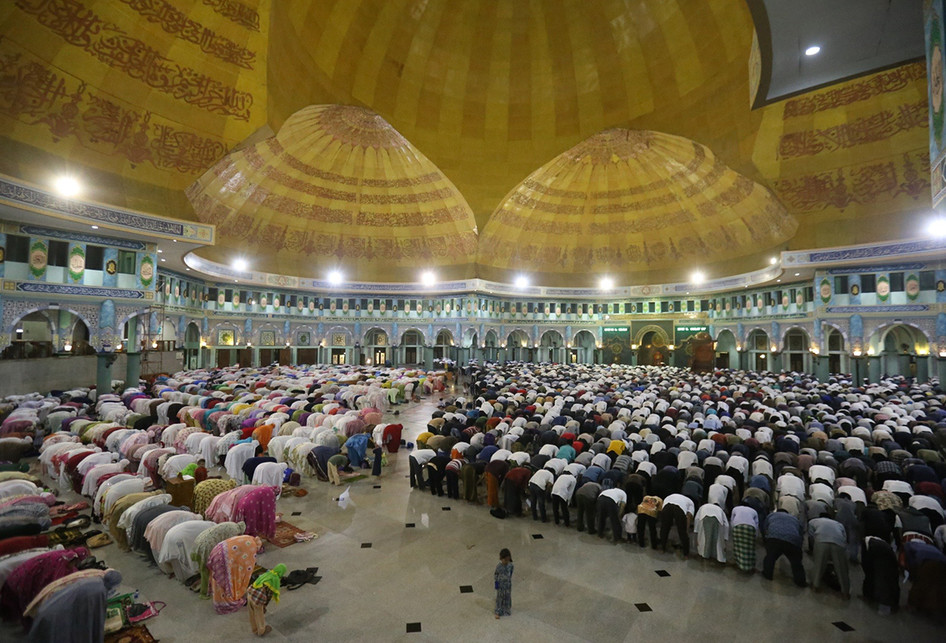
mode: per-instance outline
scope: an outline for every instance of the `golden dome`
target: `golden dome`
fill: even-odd
[[[652,131],[609,129],[590,137],[538,169],[511,191],[491,216],[481,236],[478,257],[480,277],[509,282],[512,271],[530,273],[533,282],[545,285],[591,285],[601,274],[613,277],[619,285],[686,280],[688,271],[759,254],[790,239],[798,225],[767,189],[730,169],[706,147],[688,139]]]
[[[254,270],[303,277],[321,277],[330,269],[341,268],[348,279],[363,281],[415,281],[421,268],[435,268],[440,279],[471,277],[476,240],[476,228],[472,212],[461,194],[440,170],[376,113],[355,106],[321,105],[306,107],[289,118],[276,136],[230,153],[189,187],[187,194],[200,221],[217,224],[218,246],[199,250],[198,255],[226,264],[236,256],[248,257]]]

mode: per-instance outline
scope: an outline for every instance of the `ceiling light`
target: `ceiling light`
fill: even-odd
[[[821,50],[820,46],[816,45],[812,45],[805,49],[805,56],[813,56],[818,54]]]
[[[776,282],[779,283],[781,282],[781,279],[777,279]]]
[[[91,229],[95,230],[99,229],[99,226],[97,225],[93,225],[92,224]]]
[[[186,268],[186,271],[190,271],[191,269],[190,268]]]
[[[167,261],[163,258],[162,257],[160,261],[162,262],[166,262]]]
[[[172,239],[173,244],[174,243],[177,243],[177,239]]]
[[[800,273],[796,272],[795,274],[794,272],[794,276],[800,276]]]
[[[527,277],[523,275],[520,275],[515,278],[514,284],[516,288],[522,289],[528,287],[529,281]]]
[[[605,276],[600,279],[599,285],[600,289],[606,291],[614,289],[614,281],[612,278]]]
[[[327,281],[332,285],[338,285],[342,283],[344,279],[342,272],[338,270],[333,270],[328,273],[327,277]]]
[[[163,254],[163,250],[159,249],[158,248],[157,253],[161,254],[162,252]]]
[[[778,261],[777,257],[771,257],[769,261],[770,265],[775,265],[777,262]]]
[[[434,272],[429,270],[425,271],[421,274],[421,282],[425,287],[429,287],[433,286],[436,282],[436,276]]]
[[[928,235],[935,238],[942,238],[946,237],[946,217],[939,216],[932,219],[927,225],[926,230]]]
[[[246,271],[248,268],[248,263],[246,259],[240,258],[236,258],[232,263],[232,267],[236,270],[242,272]]]
[[[77,196],[81,191],[81,185],[75,177],[64,175],[56,178],[53,184],[54,189],[63,197],[70,198]]]
[[[705,280],[705,274],[698,270],[691,273],[690,281],[695,284],[702,284]]]

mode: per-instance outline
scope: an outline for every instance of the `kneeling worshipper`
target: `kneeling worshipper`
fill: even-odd
[[[245,534],[245,523],[223,522],[203,531],[196,537],[191,557],[193,562],[197,564],[201,575],[200,588],[200,593],[203,598],[209,598],[208,592],[210,576],[210,572],[207,561],[214,547],[225,540]]]
[[[60,589],[44,600],[38,609],[29,633],[29,642],[34,643],[101,643],[104,639],[106,603],[111,592],[118,587],[122,579],[121,574],[111,569],[100,577],[83,578]]]

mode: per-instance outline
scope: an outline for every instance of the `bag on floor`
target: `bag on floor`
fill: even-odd
[[[139,603],[135,603],[125,609],[129,624],[133,624],[141,622],[156,616],[166,607],[166,603],[159,601],[153,601],[145,604]]]

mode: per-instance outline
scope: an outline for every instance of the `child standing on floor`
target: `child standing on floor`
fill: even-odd
[[[286,574],[287,569],[284,564],[278,564],[272,570],[265,572],[258,577],[247,590],[246,597],[249,610],[251,629],[258,636],[263,636],[270,632],[272,628],[266,624],[265,610],[271,599],[279,600],[281,578]]]
[[[499,553],[500,562],[497,566],[494,573],[495,588],[497,593],[494,613],[497,620],[503,615],[511,615],[511,581],[514,567],[509,549],[503,548]]]

